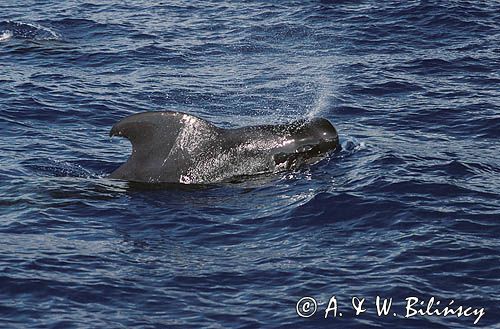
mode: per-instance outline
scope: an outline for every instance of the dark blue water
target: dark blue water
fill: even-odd
[[[158,4],[148,1],[27,1],[0,1],[0,327],[10,328],[471,328],[477,316],[406,316],[407,298],[415,296],[426,303],[433,297],[444,306],[485,309],[476,327],[500,328],[500,4],[495,1],[366,1],[206,2],[174,1]],[[129,156],[129,141],[108,137],[109,128],[124,116],[148,110],[177,110],[197,115],[222,127],[284,122],[299,118],[320,116],[331,120],[339,130],[343,151],[302,170],[255,177],[236,183],[192,188],[188,186],[150,188],[104,178]],[[317,312],[307,319],[297,316],[296,303],[304,296],[316,298]],[[377,316],[375,297],[394,298],[390,314]],[[356,316],[350,298],[365,298],[365,312]],[[337,297],[339,314],[324,314],[331,296]]]

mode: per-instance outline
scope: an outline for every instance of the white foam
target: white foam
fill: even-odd
[[[49,28],[35,23],[23,23],[34,28],[38,31],[34,39],[37,40],[43,41],[44,40],[60,40],[63,38],[60,34]]]
[[[62,38],[61,34],[49,28],[36,23],[32,23],[15,21],[7,21],[10,30],[4,31],[0,37],[0,41],[5,41],[11,38],[15,32],[16,37],[24,39],[29,39],[41,41],[56,40],[61,40]]]

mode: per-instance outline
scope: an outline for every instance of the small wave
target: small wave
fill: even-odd
[[[401,93],[410,93],[420,91],[424,89],[417,84],[412,82],[400,81],[386,81],[382,83],[374,83],[364,86],[355,86],[352,88],[352,92],[357,94],[364,95],[382,96]]]
[[[55,40],[61,40],[62,36],[57,32],[47,27],[40,25],[36,23],[31,23],[12,21],[7,21],[3,22],[0,22],[0,29],[5,29],[0,36],[0,42],[9,40],[12,38],[16,38],[32,40],[40,41]]]

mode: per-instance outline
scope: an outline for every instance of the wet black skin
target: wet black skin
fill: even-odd
[[[184,113],[164,111],[165,112],[144,112],[124,118],[114,125],[110,132],[110,136],[121,136],[129,139],[134,149],[127,162],[122,165],[109,176],[111,178],[137,182],[166,183],[178,183],[181,177],[186,177],[192,171],[205,171],[197,183],[210,183],[211,178],[216,181],[230,178],[231,173],[250,175],[258,173],[289,169],[317,161],[326,154],[339,149],[339,140],[336,130],[328,120],[321,118],[295,121],[287,124],[251,126],[233,129],[220,128],[204,120]],[[219,161],[213,166],[214,159]]]

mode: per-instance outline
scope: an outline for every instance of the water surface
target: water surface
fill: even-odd
[[[0,3],[0,322],[4,328],[253,328],[472,328],[475,317],[404,316],[405,298],[412,296],[486,309],[477,327],[499,328],[500,216],[500,86],[499,38],[500,6],[496,1],[421,1],[393,2],[361,1],[208,2],[174,1],[155,4],[148,1],[98,3],[93,1],[27,1]],[[173,110],[187,112],[228,128],[322,116],[336,124],[344,151],[302,170],[249,178],[234,184],[148,188],[104,178],[127,158],[131,148],[127,140],[108,138],[110,126],[125,116],[147,110]],[[318,312],[308,319],[297,316],[295,303],[306,295],[318,301]],[[395,316],[377,316],[373,304],[376,297],[393,298]],[[327,303],[335,294],[343,317],[323,319]],[[366,298],[367,311],[356,317],[350,303],[352,297]]]

